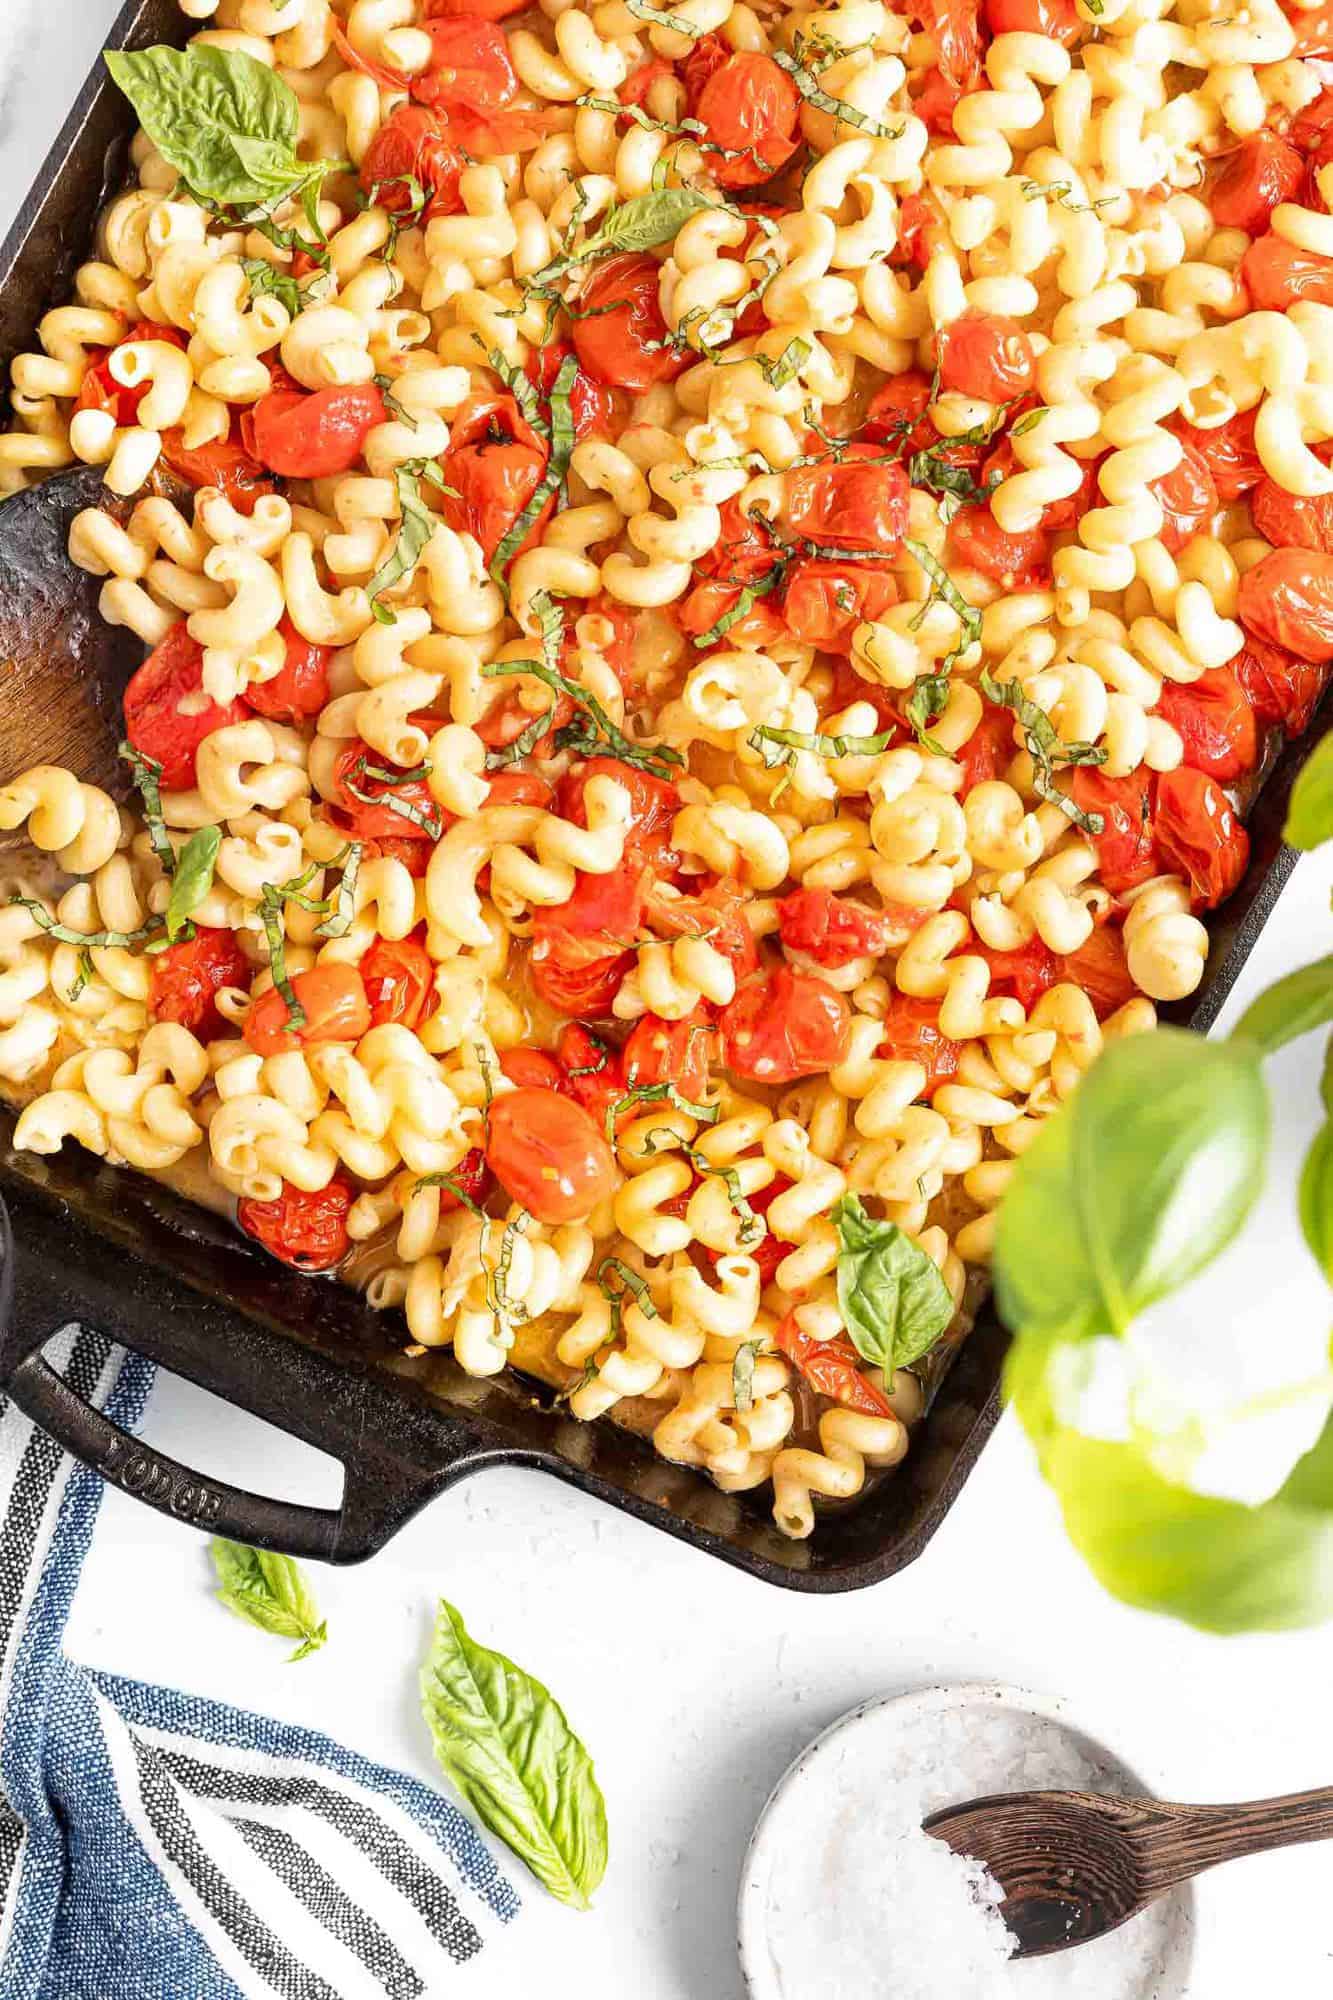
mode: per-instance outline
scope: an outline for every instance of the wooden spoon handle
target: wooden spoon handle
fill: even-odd
[[[1220,1863],[1259,1852],[1333,1837],[1333,1788],[1323,1788],[1276,1798],[1239,1804],[1187,1805],[1143,1801],[1136,1842],[1146,1889],[1154,1895]]]

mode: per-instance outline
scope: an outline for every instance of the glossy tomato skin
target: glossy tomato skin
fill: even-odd
[[[489,1191],[490,1175],[484,1151],[480,1146],[469,1150],[457,1166],[450,1170],[450,1178],[461,1192],[479,1205]],[[440,1213],[445,1214],[454,1212],[464,1205],[452,1188],[442,1186],[439,1191]]]
[[[554,1011],[571,1016],[599,1016],[608,1012],[622,981],[634,962],[633,948],[641,933],[647,886],[652,874],[639,859],[632,857],[605,875],[579,873],[573,895],[563,904],[536,910],[528,972],[535,990]]]
[[[561,778],[557,790],[558,815],[581,827],[587,827],[587,785],[596,778],[610,779],[629,795],[630,822],[625,841],[625,858],[641,860],[659,874],[668,874],[678,868],[680,857],[671,846],[671,830],[682,803],[675,784],[610,757],[594,757],[585,760]]]
[[[999,778],[1009,768],[1017,752],[1014,736],[1014,719],[1011,712],[998,704],[985,701],[981,717],[976,728],[956,755],[964,773],[960,796],[965,798],[975,785]]]
[[[236,1218],[242,1230],[276,1258],[299,1271],[314,1273],[333,1269],[344,1259],[351,1244],[345,1222],[356,1192],[346,1180],[336,1175],[323,1190],[306,1191],[284,1181],[282,1193],[273,1201],[240,1200]]]
[[[1138,990],[1128,968],[1122,931],[1118,923],[1106,922],[1097,926],[1079,949],[1058,959],[1058,979],[1078,986],[1090,1000],[1099,1021],[1103,1021],[1136,996]]]
[[[779,1084],[831,1069],[844,1059],[850,1037],[850,1009],[844,997],[822,980],[784,966],[764,977],[750,980],[720,1016],[724,1063],[735,1077],[765,1084]]]
[[[707,1092],[712,1062],[717,1052],[718,1034],[703,1008],[698,1006],[691,1014],[678,1021],[667,1021],[649,1012],[637,1022],[625,1046],[621,1062],[626,1084],[652,1085],[664,1082],[672,1083],[684,1098],[699,1104]]]
[[[860,1361],[849,1337],[843,1334],[830,1341],[817,1341],[802,1331],[793,1311],[780,1322],[774,1338],[779,1349],[790,1360],[814,1392],[842,1406],[869,1415],[882,1417],[894,1415],[889,1399],[862,1373]]]
[[[911,369],[884,382],[871,398],[862,429],[863,435],[876,442],[897,446],[901,440],[905,456],[926,449],[937,441],[938,433],[926,413],[931,400],[931,379],[923,370]]]
[[[1154,813],[1155,838],[1166,865],[1190,884],[1196,907],[1214,908],[1235,890],[1246,870],[1250,842],[1224,793],[1212,779],[1202,772],[1183,767],[1158,777]]]
[[[330,1042],[358,1042],[370,1027],[370,1006],[357,967],[333,963],[318,965],[295,975],[291,984],[298,1003],[306,1015],[305,1024],[293,1029],[288,1026],[290,1018],[286,1002],[276,986],[254,1000],[246,1017],[243,1031],[247,1044],[263,1057]]]
[[[1017,322],[1007,317],[968,310],[938,335],[938,360],[943,388],[992,403],[1007,402],[1030,391],[1035,379],[1035,356],[1029,338]]]
[[[523,1047],[503,1051],[500,1056],[500,1067],[503,1075],[518,1088],[560,1090],[564,1080],[561,1066],[554,1056],[545,1051]]]
[[[425,73],[413,79],[412,96],[418,102],[432,106],[462,106],[483,114],[501,109],[515,97],[519,88],[505,34],[491,22],[473,15],[441,16],[425,25],[432,44],[432,56]]]
[[[185,445],[183,429],[173,427],[162,434],[162,458],[167,467],[180,478],[197,489],[212,488],[219,490],[242,515],[251,516],[257,500],[275,490],[274,483],[258,460],[247,451],[237,435],[238,425],[234,414],[228,438],[193,447]]]
[[[397,1023],[415,1031],[434,1008],[434,966],[424,945],[424,926],[419,926],[410,936],[395,941],[379,937],[360,961],[358,968],[370,1007],[370,1026]]]
[[[951,557],[961,566],[972,568],[1010,590],[1031,587],[1050,578],[1050,543],[1042,528],[1016,532],[1004,531],[985,504],[962,508],[949,525],[948,542]]]
[[[1201,429],[1182,421],[1174,422],[1169,428],[1205,460],[1221,504],[1226,504],[1246,494],[1264,477],[1264,468],[1254,443],[1255,410],[1234,415],[1222,425],[1209,429]]]
[[[1281,547],[1267,556],[1245,574],[1240,585],[1238,609],[1241,622],[1251,636],[1284,649],[1310,664],[1323,665],[1333,660],[1333,554]]]
[[[790,77],[767,55],[750,50],[727,54],[700,88],[691,108],[694,116],[707,128],[707,141],[740,157],[728,158],[710,152],[707,156],[709,174],[723,189],[736,190],[760,184],[782,168],[792,158],[800,142],[799,121],[800,97]]]
[[[791,530],[801,538],[891,557],[900,550],[907,532],[910,489],[906,468],[871,446],[852,444],[839,461],[796,468],[786,474],[786,511]]]
[[[986,23],[992,35],[1015,32],[1038,34],[1072,48],[1089,33],[1088,24],[1079,16],[1073,0],[984,0],[984,12]]]
[[[622,253],[598,263],[581,299],[582,309],[597,316],[576,319],[571,333],[581,364],[596,381],[636,393],[676,378],[695,358],[658,345],[669,335],[659,301],[660,265],[647,253]]]
[[[806,956],[825,969],[840,969],[866,956],[877,957],[886,947],[889,927],[883,914],[849,898],[840,897],[825,889],[801,889],[783,898],[778,907],[780,938],[785,949]]]
[[[96,409],[111,415],[118,426],[129,426],[136,422],[139,409],[151,386],[147,380],[136,386],[125,386],[115,380],[110,367],[111,356],[132,343],[164,342],[183,350],[187,345],[187,336],[179,329],[142,318],[132,325],[114,347],[88,349],[88,363],[74,407],[76,411]]]
[[[1153,836],[1151,774],[1144,768],[1126,777],[1109,777],[1094,767],[1080,766],[1074,771],[1070,795],[1083,812],[1100,815],[1105,824],[1101,835],[1088,835],[1098,854],[1098,875],[1112,895],[1120,895],[1162,871]]]
[[[475,537],[488,564],[536,492],[545,473],[549,454],[543,441],[522,416],[515,401],[510,396],[481,397],[463,406],[451,427],[450,444],[439,462],[450,491],[440,495],[440,512],[448,527]],[[554,509],[554,496],[544,506],[521,544],[513,552],[515,556],[534,545]]]
[[[489,1111],[486,1153],[488,1165],[505,1192],[541,1222],[559,1224],[580,1221],[616,1188],[618,1177],[610,1147],[584,1108],[552,1090],[522,1088],[496,1096]]]
[[[1293,56],[1300,59],[1317,58],[1325,59],[1333,55],[1333,4],[1328,0],[1323,0],[1323,4],[1304,10],[1293,9],[1290,18],[1296,34]]]
[[[526,0],[425,0],[423,16],[427,21],[461,15],[493,21],[499,20],[522,10]]]
[[[920,1063],[927,1073],[922,1095],[931,1096],[936,1088],[956,1076],[963,1046],[939,1029],[939,1003],[934,1000],[916,998],[894,991],[883,1020],[884,1034],[879,1053],[884,1058]]]
[[[1301,660],[1282,648],[1248,635],[1245,649],[1229,665],[1253,706],[1260,727],[1282,726],[1289,737],[1299,736],[1309,724],[1326,683],[1328,668]]]
[[[681,894],[655,887],[649,893],[645,914],[650,929],[659,937],[706,935],[713,948],[727,958],[733,967],[738,986],[756,972],[759,962],[757,944],[745,914],[752,901],[735,881],[716,877],[697,893]]]
[[[267,682],[253,683],[246,689],[243,698],[249,707],[266,718],[290,724],[310,720],[322,710],[329,698],[329,669],[334,649],[305,640],[285,614],[278,628],[285,645],[285,663],[277,676]]]
[[[333,803],[341,812],[346,825],[356,839],[377,839],[429,841],[436,837],[429,827],[380,801],[392,798],[439,823],[443,817],[423,777],[393,784],[356,767],[363,761],[379,770],[393,769],[384,758],[362,739],[353,738],[334,761],[332,781]]]
[[[380,389],[372,382],[309,392],[283,383],[272,389],[248,412],[249,440],[254,456],[268,469],[286,478],[321,479],[350,471],[359,461],[370,431],[389,420]]]
[[[216,994],[225,987],[248,991],[253,972],[234,932],[199,925],[193,938],[179,941],[150,959],[151,975],[148,1008],[153,1021],[179,1022],[203,1041],[224,1033],[226,1026],[216,1006]]]
[[[1333,552],[1333,495],[1298,496],[1290,493],[1266,476],[1254,490],[1250,502],[1255,528],[1260,535],[1276,547],[1299,547],[1328,553]]]
[[[217,730],[243,720],[248,712],[240,700],[224,706],[202,699],[203,648],[189,634],[184,620],[176,624],[130,679],[124,694],[125,733],[133,748],[160,765],[160,786],[167,790],[187,790],[195,784],[197,751],[203,740]]]
[[[1208,204],[1218,227],[1239,229],[1256,238],[1268,229],[1273,209],[1280,203],[1297,200],[1304,180],[1305,164],[1299,148],[1266,127],[1246,139],[1222,161],[1221,168],[1208,193]]]
[[[1037,936],[1027,944],[1009,951],[1002,951],[976,943],[968,948],[984,958],[990,970],[990,993],[992,997],[1015,997],[1028,1012],[1058,979],[1058,960]]]
[[[581,441],[591,435],[603,435],[609,432],[616,413],[616,399],[611,389],[579,368],[569,393],[570,409],[576,440]],[[548,399],[567,355],[574,351],[571,342],[553,341],[531,351],[524,370]]]
[[[1234,780],[1255,768],[1259,755],[1259,735],[1254,708],[1239,680],[1228,667],[1206,671],[1197,681],[1185,685],[1165,680],[1156,711],[1180,734],[1184,747],[1183,763],[1222,782]]]
[[[983,57],[985,42],[981,19],[981,0],[922,0],[919,12],[923,29],[933,38],[937,52],[936,66],[926,73],[925,86],[913,105],[917,115],[933,130],[952,134],[952,113],[961,96],[979,87],[983,79]]]
[[[1254,242],[1241,261],[1239,272],[1255,310],[1285,311],[1288,306],[1303,299],[1322,304],[1333,304],[1333,259],[1297,247],[1269,231]]]
[[[578,1022],[571,1022],[561,1029],[556,1045],[556,1055],[562,1073],[557,1087],[587,1111],[600,1131],[605,1131],[608,1112],[626,1096],[623,1060],[620,1055]],[[628,1122],[638,1113],[632,1109],[621,1112],[618,1124]]]
[[[1182,459],[1174,469],[1150,484],[1149,489],[1161,504],[1164,516],[1160,539],[1170,553],[1178,553],[1207,523],[1219,507],[1217,489],[1205,457],[1190,444],[1182,440]]]
[[[781,602],[781,618],[792,636],[820,651],[849,651],[858,624],[880,620],[899,597],[892,572],[869,564],[801,557],[790,565]]]
[[[414,195],[407,182],[414,179],[430,198],[420,220],[426,222],[439,215],[461,213],[463,208],[458,179],[466,162],[461,148],[453,146],[439,117],[423,105],[403,104],[380,127],[363,159],[359,176],[362,191],[390,213],[408,214],[414,206]]]

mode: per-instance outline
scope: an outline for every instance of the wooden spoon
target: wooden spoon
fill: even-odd
[[[933,1813],[922,1826],[957,1853],[981,1860],[1004,1893],[999,1912],[1018,1943],[1016,1959],[1047,1954],[1093,1939],[1119,1926],[1173,1887],[1218,1864],[1269,1849],[1333,1837],[1333,1789],[1322,1789],[1248,1804],[1195,1806],[1069,1791],[1026,1792],[980,1798]]]

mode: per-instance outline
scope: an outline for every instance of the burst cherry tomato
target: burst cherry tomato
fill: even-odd
[[[979,944],[968,947],[983,957],[990,969],[990,992],[991,996],[1016,998],[1028,1012],[1058,978],[1058,961],[1038,936],[1027,944],[1009,951],[1001,951]]]
[[[767,54],[747,51],[726,54],[692,97],[691,112],[706,128],[705,148],[710,175],[721,188],[734,190],[754,186],[768,179],[789,161],[800,143],[799,120],[801,99],[791,78]],[[707,150],[709,144],[739,157],[729,158]],[[692,81],[690,65],[686,65],[687,85]]]
[[[828,1341],[816,1341],[801,1330],[793,1313],[789,1313],[780,1323],[775,1335],[776,1343],[815,1393],[843,1406],[873,1416],[892,1416],[894,1412],[888,1398],[861,1371],[860,1359],[848,1336],[841,1334]]]
[[[1268,229],[1273,209],[1280,203],[1296,200],[1304,179],[1305,163],[1297,147],[1266,127],[1243,141],[1224,159],[1207,197],[1217,227],[1238,229],[1255,238]]]
[[[1010,590],[1028,588],[1049,578],[1050,549],[1048,537],[1042,528],[1015,532],[1003,530],[986,505],[964,507],[949,524],[948,541],[950,555],[959,565],[977,570]]]
[[[1105,1020],[1135,996],[1138,990],[1128,969],[1122,932],[1119,924],[1107,922],[1097,926],[1083,945],[1073,953],[1062,956],[1057,962],[1059,981],[1076,984],[1088,997],[1099,1020]]]
[[[576,374],[569,395],[570,412],[576,440],[580,441],[591,435],[608,433],[616,414],[616,402],[613,392],[605,385],[594,380],[581,367]],[[548,399],[566,357],[573,351],[569,342],[552,341],[530,351],[524,371]]]
[[[1238,614],[1248,633],[1271,645],[1282,647],[1300,659],[1319,665],[1333,661],[1333,554],[1282,547],[1265,557],[1241,579]]]
[[[362,958],[358,967],[370,1007],[371,1026],[396,1022],[415,1031],[433,1008],[434,966],[424,946],[424,927],[419,926],[409,937],[397,940],[378,938]]]
[[[1190,884],[1197,907],[1213,908],[1231,894],[1243,876],[1248,861],[1249,839],[1221,788],[1203,772],[1183,767],[1161,775],[1157,781],[1154,821],[1155,838],[1166,865]]]
[[[187,345],[187,336],[179,329],[142,318],[133,324],[114,348],[93,348],[88,351],[88,365],[74,406],[76,411],[96,409],[111,415],[118,426],[130,426],[136,422],[139,409],[151,386],[149,379],[131,387],[118,383],[111,371],[111,358],[124,347],[134,343],[164,342],[183,350]]]
[[[575,320],[571,335],[582,365],[598,381],[636,393],[676,378],[694,358],[662,344],[669,334],[659,301],[660,265],[647,253],[625,253],[600,261],[580,300],[580,316]]]
[[[288,378],[279,380],[246,416],[247,442],[255,458],[279,476],[318,480],[347,472],[357,464],[370,431],[389,420],[381,392],[373,382],[307,392]]]
[[[318,714],[327,703],[329,691],[329,668],[334,649],[305,640],[299,633],[285,614],[278,628],[285,642],[285,662],[279,673],[269,681],[250,684],[243,697],[249,707],[266,718],[290,724],[308,720]]]
[[[956,756],[964,775],[961,795],[965,798],[975,785],[1001,777],[1011,764],[1017,752],[1014,736],[1014,719],[1010,710],[986,700],[978,725]]]
[[[1299,736],[1309,724],[1327,679],[1327,667],[1299,660],[1285,650],[1249,635],[1244,650],[1229,663],[1229,670],[1235,675],[1253,706],[1258,724],[1263,727],[1281,725],[1289,737]]]
[[[486,20],[499,20],[521,10],[527,0],[425,0],[424,17],[427,21],[459,15],[476,17]]]
[[[1257,310],[1285,311],[1288,306],[1300,300],[1308,300],[1323,304],[1333,304],[1333,259],[1296,246],[1269,231],[1254,242],[1241,261],[1238,272],[1248,290],[1252,306]]]
[[[500,1056],[500,1069],[506,1079],[518,1088],[557,1090],[562,1088],[564,1080],[561,1066],[554,1056],[545,1051],[533,1048],[520,1047],[503,1051]]]
[[[623,1050],[622,1065],[627,1087],[671,1083],[685,1099],[698,1104],[704,1098],[708,1087],[711,1065],[717,1049],[717,1031],[701,1008],[696,1008],[690,1016],[671,1022],[650,1013],[638,1020]]]
[[[875,957],[884,951],[890,928],[883,913],[824,889],[801,889],[783,898],[778,907],[780,936],[785,949],[804,955],[826,969],[839,969],[865,957]]]
[[[330,1042],[357,1042],[370,1027],[370,1006],[357,967],[329,962],[296,974],[290,982],[298,1004],[306,1017],[303,1024],[293,1028],[286,999],[275,986],[254,1001],[245,1019],[244,1036],[250,1047],[264,1057]]]
[[[1201,429],[1179,420],[1169,427],[1204,460],[1213,479],[1219,502],[1226,504],[1244,495],[1264,477],[1264,468],[1254,445],[1255,409],[1235,415],[1215,428]]]
[[[682,804],[676,787],[668,781],[611,757],[592,757],[561,778],[557,792],[557,809],[560,816],[581,827],[587,827],[586,789],[590,781],[599,777],[612,780],[629,795],[630,821],[626,836],[625,856],[646,863],[659,875],[673,872],[679,866],[679,856],[670,845],[671,829]]]
[[[152,958],[148,1009],[154,1021],[179,1022],[203,1041],[223,1033],[226,1026],[216,1006],[216,994],[223,988],[249,989],[252,973],[235,933],[200,925],[193,938],[183,939]]]
[[[250,516],[258,499],[274,491],[274,482],[240,440],[238,420],[234,411],[227,438],[192,447],[185,445],[183,429],[172,428],[162,434],[162,459],[171,471],[196,489],[213,488],[221,491],[241,515]]]
[[[939,1029],[939,1002],[894,992],[883,1019],[884,1035],[879,1052],[883,1058],[920,1063],[927,1072],[923,1095],[930,1096],[938,1086],[951,1080],[957,1073],[963,1046]]]
[[[443,828],[443,814],[433,798],[426,779],[372,775],[395,770],[366,742],[354,737],[338,755],[333,766],[333,803],[343,814],[347,828],[358,839],[406,839],[424,842],[438,838]]]
[[[906,194],[899,204],[898,245],[889,257],[892,264],[924,271],[937,247],[948,238],[948,226],[937,202],[927,194]]]
[[[1323,4],[1304,10],[1293,10],[1289,18],[1296,34],[1293,56],[1300,59],[1333,57],[1333,4],[1328,0],[1323,0]]]
[[[850,445],[840,460],[796,468],[786,475],[786,514],[796,536],[888,557],[900,551],[907,530],[910,486],[905,468],[870,445]]]
[[[747,983],[720,1016],[725,1066],[738,1078],[765,1084],[781,1084],[835,1067],[846,1055],[850,1026],[850,1010],[846,1000],[823,980],[784,967]]]
[[[1097,769],[1080,765],[1073,773],[1071,796],[1082,811],[1100,816],[1105,824],[1101,834],[1088,836],[1097,851],[1099,878],[1112,895],[1119,895],[1160,872],[1160,862],[1154,844],[1150,776],[1145,767],[1126,777],[1109,777]]]
[[[980,16],[981,0],[925,0],[912,12],[919,13],[923,29],[935,42],[937,64],[926,73],[925,86],[913,105],[916,113],[933,130],[948,133],[952,138],[952,113],[959,99],[982,85],[984,39]]]
[[[1289,140],[1304,152],[1310,152],[1319,148],[1333,126],[1333,89],[1325,88],[1314,100],[1303,108],[1292,121],[1288,133]]]
[[[403,104],[381,125],[364,156],[359,175],[361,190],[387,211],[401,215],[412,213],[418,198],[412,182],[429,197],[419,220],[463,212],[458,180],[466,163],[461,146],[454,144],[442,119],[422,105]]]
[[[823,652],[849,650],[856,627],[862,622],[879,620],[898,599],[896,582],[890,570],[868,563],[849,564],[845,561],[801,558],[791,564],[782,596],[781,617],[792,637]]]
[[[237,700],[221,706],[202,696],[203,649],[189,634],[184,620],[173,626],[164,639],[131,678],[124,693],[125,732],[132,747],[161,766],[160,783],[165,790],[189,789],[195,784],[197,752],[202,741],[213,732],[245,719],[248,710]]]
[[[745,915],[752,903],[736,882],[725,879],[713,879],[698,893],[685,895],[658,884],[650,890],[645,915],[652,932],[660,937],[705,936],[713,948],[731,961],[738,985],[749,977],[759,966],[755,938]]]
[[[513,397],[482,397],[465,404],[451,426],[450,443],[440,462],[450,492],[440,495],[440,511],[445,522],[457,532],[470,534],[477,540],[488,563],[535,494],[546,471],[548,455],[546,445],[521,414]],[[533,545],[554,509],[554,495],[545,504],[513,556]]]
[[[1217,490],[1205,456],[1184,441],[1180,463],[1170,472],[1150,483],[1149,488],[1161,504],[1164,518],[1160,538],[1167,550],[1176,554],[1207,523],[1218,507]]]
[[[1262,537],[1277,547],[1295,547],[1333,553],[1333,495],[1298,496],[1288,492],[1269,477],[1264,477],[1254,491],[1250,503],[1255,528]]]
[[[1184,763],[1221,781],[1230,781],[1252,770],[1258,762],[1259,740],[1254,708],[1239,680],[1228,667],[1207,671],[1196,681],[1185,685],[1165,680],[1156,711],[1179,733],[1184,744]]]
[[[488,20],[462,14],[438,17],[426,24],[433,50],[426,71],[412,79],[412,97],[420,103],[448,108],[459,107],[483,114],[504,108],[517,94],[518,84],[504,32]]]
[[[1004,316],[968,310],[938,335],[938,363],[943,387],[993,404],[1010,401],[1032,389],[1035,378],[1035,357],[1030,339],[1017,322]]]
[[[573,895],[562,905],[540,907],[535,914],[529,970],[534,989],[555,1011],[573,1016],[605,1014],[634,960],[633,949],[641,933],[646,887],[652,876],[639,859],[631,859],[605,875],[579,873]]]
[[[276,1258],[300,1271],[312,1273],[330,1270],[342,1261],[351,1246],[346,1221],[356,1192],[346,1180],[336,1175],[323,1190],[306,1191],[284,1181],[282,1192],[274,1201],[240,1200],[236,1217],[242,1230]]]
[[[486,1153],[488,1165],[507,1194],[541,1222],[559,1224],[584,1220],[596,1205],[613,1192],[618,1176],[609,1146],[584,1108],[552,1090],[521,1088],[496,1097],[490,1108]]]
[[[1071,48],[1089,33],[1088,25],[1079,15],[1073,0],[984,0],[985,19],[992,35],[1017,32],[1037,34]]]
[[[570,1021],[560,1032],[556,1046],[556,1054],[562,1073],[557,1087],[586,1110],[600,1130],[605,1131],[607,1113],[627,1095],[622,1058],[580,1023]],[[618,1123],[629,1122],[637,1113],[631,1107],[621,1113]]]
[[[901,442],[904,454],[911,454],[937,443],[938,433],[926,412],[931,400],[931,379],[922,370],[911,369],[884,382],[871,398],[862,428],[864,436],[876,442],[896,446]]]
[[[483,1149],[477,1146],[469,1150],[448,1175],[455,1187],[441,1186],[439,1192],[440,1214],[452,1213],[465,1205],[456,1189],[476,1204],[480,1205],[489,1189],[490,1175]]]

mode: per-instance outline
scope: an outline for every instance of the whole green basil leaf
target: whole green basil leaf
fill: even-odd
[[[1124,1333],[1137,1315],[1204,1267],[1238,1231],[1261,1189],[1267,1152],[1268,1110],[1257,1050],[1244,1042],[1211,1043],[1184,1030],[1166,1028],[1111,1043],[1065,1107],[1019,1159],[999,1214],[995,1258],[996,1295],[1002,1317],[1018,1337],[1014,1366],[1030,1380],[1042,1357],[1019,1352],[1025,1345]]]
[[[179,936],[189,918],[204,900],[212,888],[215,866],[221,843],[221,831],[216,825],[197,829],[183,848],[177,860],[166,915],[167,938],[174,940]]]
[[[1231,1039],[1251,1042],[1266,1055],[1333,1019],[1333,954],[1278,980],[1254,1000],[1231,1031]]]
[[[1312,850],[1333,836],[1333,732],[1323,737],[1299,773],[1291,794],[1284,834],[1287,844],[1301,850]]]
[[[685,221],[702,209],[719,205],[693,188],[675,187],[646,192],[612,207],[577,255],[580,261],[589,256],[611,252],[638,251],[653,248],[674,238]]]
[[[954,1303],[936,1264],[896,1223],[871,1219],[857,1196],[844,1196],[832,1213],[839,1235],[837,1290],[840,1311],[854,1346],[863,1358],[891,1373],[894,1368],[910,1366],[933,1345],[954,1318]]]
[[[557,1899],[584,1910],[604,1873],[609,1852],[605,1805],[588,1753],[548,1690],[511,1661],[470,1637],[457,1610],[441,1599],[431,1652],[420,1674],[423,1709],[439,1763],[484,1824],[514,1852]]]
[[[112,77],[130,101],[147,136],[195,194],[218,202],[241,204],[272,201],[292,188],[310,169],[296,157],[300,110],[294,91],[271,67],[240,51],[195,44],[182,51],[161,45],[141,51],[107,51],[106,61]]]
[[[209,1544],[217,1579],[219,1601],[236,1615],[266,1632],[302,1641],[290,1658],[293,1664],[318,1650],[327,1640],[327,1622],[320,1620],[317,1606],[299,1565],[290,1557],[216,1537]]]
[[[1299,1216],[1306,1241],[1328,1281],[1333,1284],[1333,1122],[1325,1122],[1312,1142],[1303,1166],[1299,1188]]]

